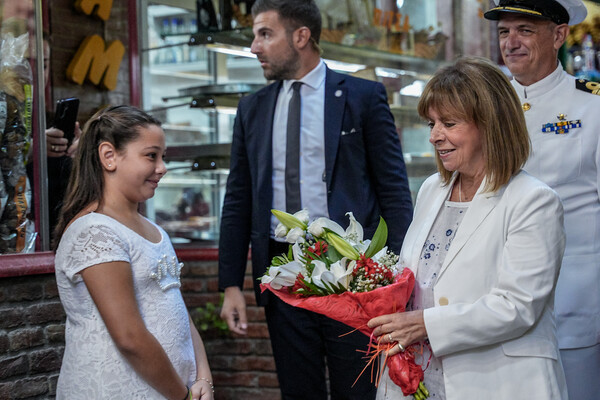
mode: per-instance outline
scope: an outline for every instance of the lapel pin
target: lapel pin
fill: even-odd
[[[341,97],[343,93],[342,90],[338,90],[335,92],[335,96],[337,97]]]

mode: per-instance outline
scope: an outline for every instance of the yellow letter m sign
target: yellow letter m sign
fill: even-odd
[[[67,77],[74,82],[81,85],[84,81],[86,77],[95,85],[99,85],[108,90],[113,90],[116,88],[118,73],[123,56],[125,52],[125,48],[121,41],[115,39],[107,48],[103,39],[98,35],[94,35],[88,37],[83,41],[74,57],[71,61],[67,69]]]

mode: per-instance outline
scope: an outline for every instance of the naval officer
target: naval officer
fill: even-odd
[[[581,0],[495,0],[495,6],[484,14],[487,19],[498,21],[497,28],[503,60],[513,77],[512,83],[521,101],[532,145],[532,153],[525,167],[526,171],[544,181],[558,193],[564,205],[564,220],[567,237],[566,248],[555,294],[555,305],[560,352],[567,379],[568,392],[571,399],[599,399],[600,387],[600,202],[599,195],[600,165],[600,84],[576,78],[566,73],[557,58],[559,48],[563,45],[569,32],[569,26],[582,22],[588,13]]]

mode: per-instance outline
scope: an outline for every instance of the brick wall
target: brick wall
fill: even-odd
[[[0,399],[53,399],[64,347],[64,325],[65,315],[60,302],[53,274],[8,278],[0,278]],[[248,305],[249,332],[247,337],[221,336],[209,330],[203,336],[214,379],[216,400],[280,400],[280,394],[263,310],[255,305],[251,279],[248,274],[245,285],[245,294]],[[186,303],[193,317],[197,307],[202,307],[208,302],[218,304],[220,300],[217,285],[217,261],[186,261],[182,277],[182,289]]]
[[[60,303],[56,286],[53,276],[31,276],[29,277],[5,278],[0,279],[0,399],[46,398],[54,394],[64,346],[64,312]]]
[[[244,286],[245,299],[248,306],[248,314],[249,324],[247,337],[236,337],[232,335],[225,337],[214,337],[210,331],[202,335],[206,348],[215,384],[215,399],[248,400],[280,400],[280,394],[264,312],[262,306],[257,308],[252,287],[252,278],[248,269]],[[209,302],[217,305],[220,300],[217,279],[217,262],[189,262],[185,263],[183,284],[182,289],[186,303],[193,318],[195,308],[200,307]]]

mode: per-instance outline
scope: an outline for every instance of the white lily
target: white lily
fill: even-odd
[[[387,254],[387,246],[384,246],[380,251],[375,254],[372,258],[375,262],[378,262],[379,259]]]
[[[286,242],[291,243],[302,243],[306,240],[304,239],[305,233],[305,231],[300,228],[296,227],[291,229],[290,229],[286,236]]]
[[[293,260],[297,262],[302,263],[302,257],[304,256],[304,252],[300,245],[301,244],[297,242],[293,244],[292,249],[293,256]]]
[[[350,222],[348,228],[347,228],[343,237],[354,245],[360,244],[363,240],[364,233],[362,225],[355,219],[352,212],[347,212],[346,214],[349,218]]]
[[[371,240],[366,240],[361,242],[355,243],[353,243],[353,246],[359,253],[364,254],[368,248],[371,242]]]
[[[263,275],[261,279],[261,283],[266,284],[270,284],[273,289],[278,290],[285,286],[286,287],[293,286],[299,273],[303,272],[303,268],[302,264],[296,261],[291,261],[291,262],[277,267],[271,266],[268,271],[268,274]]]
[[[338,284],[343,286],[347,290],[352,279],[352,273],[356,264],[356,260],[350,260],[345,257],[330,266],[330,270],[334,275]]]
[[[289,229],[284,225],[282,223],[278,223],[277,227],[275,229],[274,236],[280,238],[285,238],[288,233]]]
[[[347,289],[351,279],[352,272],[356,263],[354,260],[348,263],[348,259],[345,257],[330,266],[329,270],[324,262],[317,260],[313,260],[312,263],[314,267],[311,278],[312,279],[312,283],[321,288],[327,289],[327,286],[342,286]]]
[[[345,231],[340,225],[333,221],[329,219],[324,217],[319,217],[308,226],[308,232],[316,238],[321,238],[324,234],[324,227],[336,233],[341,236],[345,236]]]
[[[309,225],[308,224],[309,218],[309,213],[307,209],[303,209],[293,214],[294,218],[295,217],[305,224]]]

